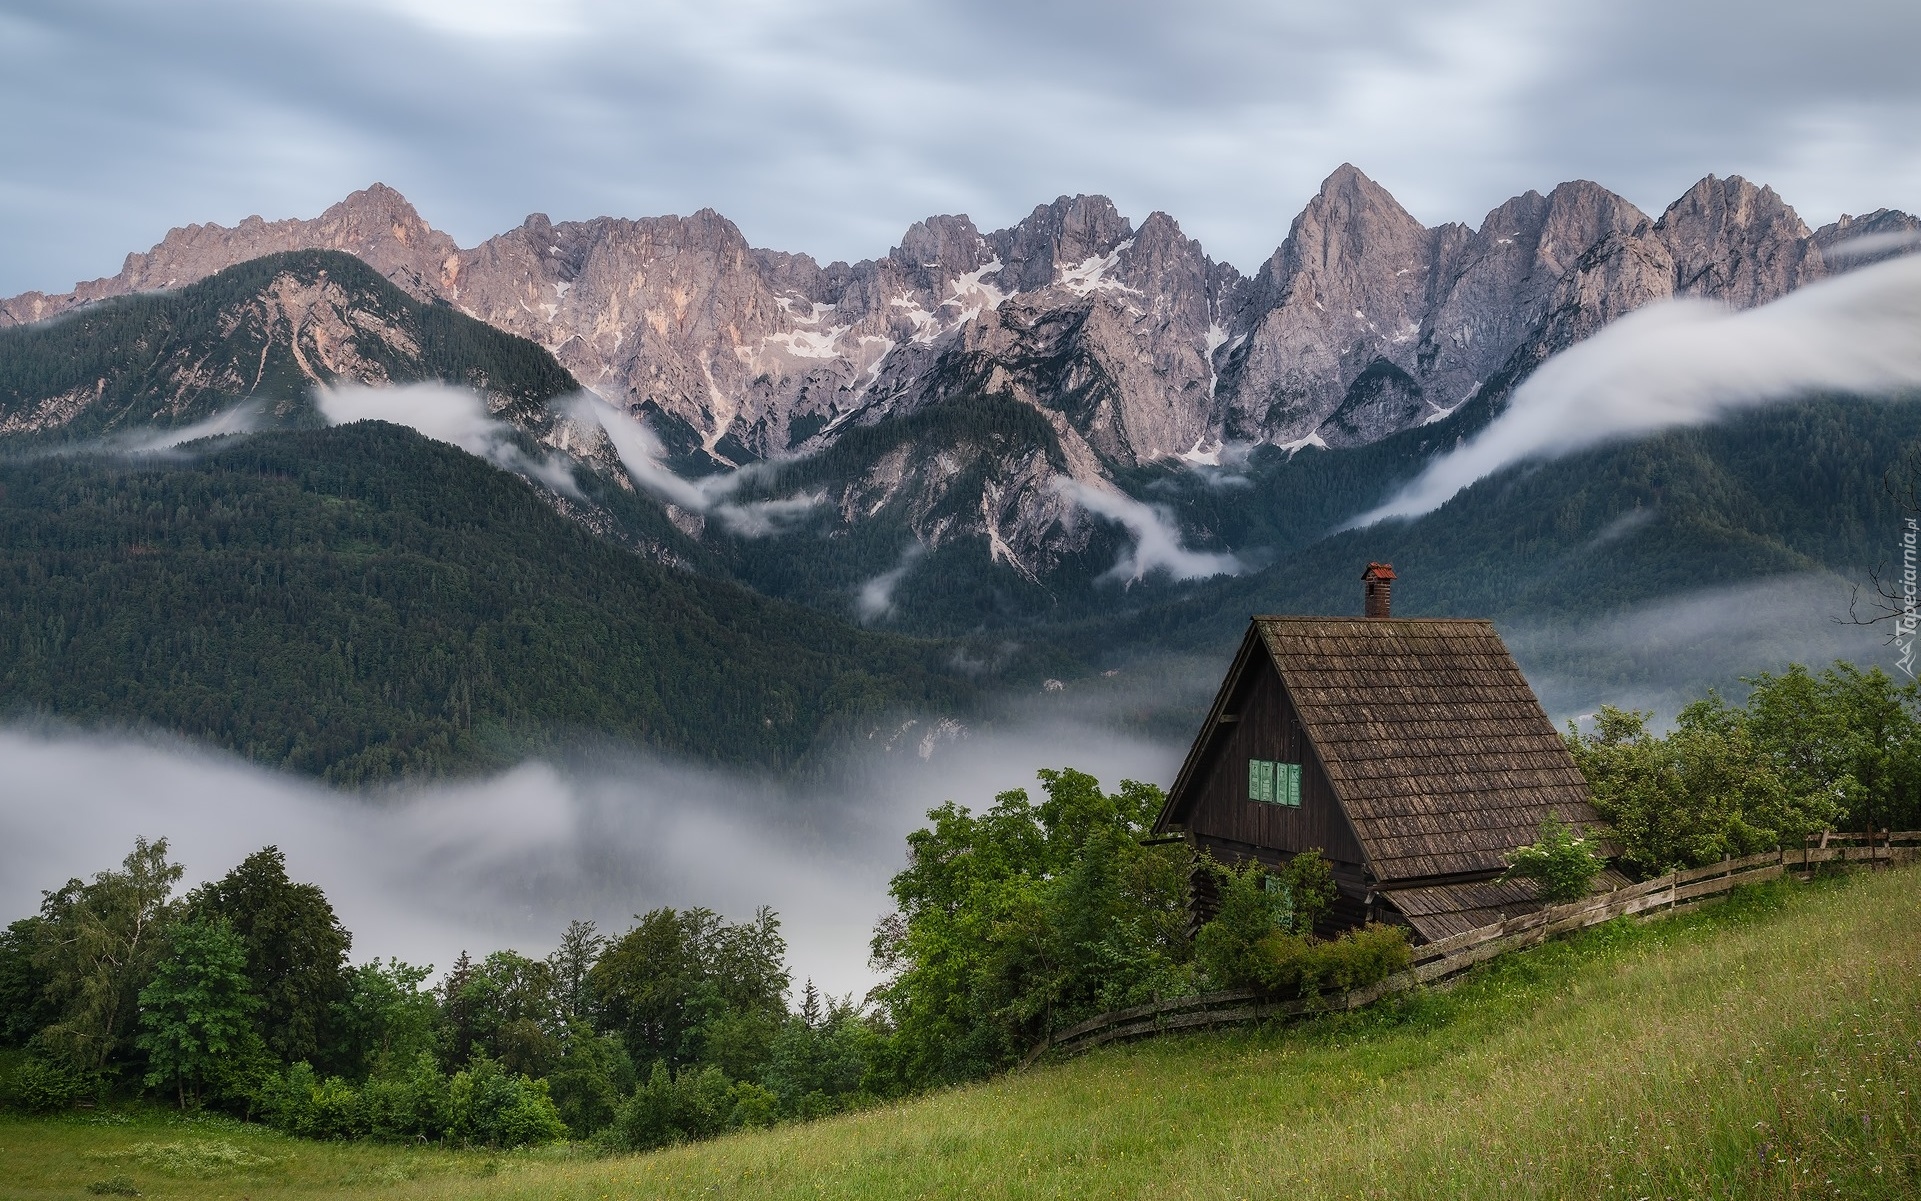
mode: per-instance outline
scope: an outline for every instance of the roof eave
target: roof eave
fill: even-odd
[[[1183,800],[1198,768],[1214,738],[1224,726],[1221,719],[1242,678],[1259,635],[1258,626],[1252,619],[1228,672],[1181,767],[1167,793],[1166,798],[1152,828],[1154,834],[1166,833],[1185,818],[1185,807]]]

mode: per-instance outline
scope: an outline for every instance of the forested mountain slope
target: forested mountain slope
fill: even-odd
[[[561,516],[525,481],[451,447],[387,423],[363,422],[325,430],[282,431],[187,447],[185,456],[43,458],[0,465],[0,685],[12,712],[156,727],[229,748],[257,761],[345,782],[504,764],[529,751],[608,737],[708,761],[790,770],[831,734],[903,709],[959,711],[973,687],[944,666],[953,647],[870,633],[730,584],[661,567]]]

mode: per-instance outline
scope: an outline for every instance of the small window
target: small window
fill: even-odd
[[[1248,796],[1251,801],[1294,807],[1301,806],[1301,764],[1250,758]]]

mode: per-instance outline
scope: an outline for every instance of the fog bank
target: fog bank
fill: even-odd
[[[904,836],[944,799],[984,808],[998,790],[1033,786],[1040,767],[1074,766],[1095,773],[1111,789],[1125,776],[1165,783],[1175,766],[1176,748],[1082,720],[1069,702],[1052,699],[1004,732],[978,732],[952,722],[898,721],[852,749],[834,784],[805,789],[751,774],[678,765],[635,754],[608,754],[567,762],[532,761],[485,780],[398,787],[372,795],[344,793],[179,743],[18,728],[0,730],[0,916],[9,921],[36,911],[41,891],[118,864],[137,836],[168,837],[190,885],[221,875],[246,855],[271,842],[285,851],[291,876],[321,885],[354,936],[355,961],[391,955],[445,969],[462,948],[478,955],[504,946],[543,955],[572,918],[590,918],[616,934],[653,906],[706,905],[738,921],[771,904],[783,918],[796,984],[810,976],[829,991],[863,993],[874,982],[865,960],[874,920],[890,909],[886,883],[904,864]]]

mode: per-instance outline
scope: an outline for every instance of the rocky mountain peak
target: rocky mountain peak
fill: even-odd
[[[1100,195],[1059,196],[1052,204],[1037,206],[1029,216],[1011,228],[994,234],[989,240],[1005,263],[999,275],[1004,289],[1026,291],[1042,289],[1055,282],[1060,268],[1070,268],[1107,256],[1132,235],[1131,222],[1120,214],[1110,199]]]
[[[1842,271],[1921,250],[1921,219],[1897,210],[1883,208],[1861,216],[1843,215],[1835,222],[1815,232],[1810,241],[1816,252],[1822,256],[1822,268],[1828,271]]]
[[[1434,238],[1388,192],[1348,163],[1330,175],[1294,221],[1285,241],[1263,267],[1235,319],[1218,390],[1230,398],[1223,421],[1230,438],[1297,443],[1314,438],[1318,428],[1342,403],[1350,384],[1378,359],[1403,366],[1412,364],[1421,317],[1426,307]]]
[[[1399,204],[1389,193],[1350,164],[1344,164],[1324,181],[1319,191],[1295,219],[1285,242],[1271,259],[1267,270],[1284,291],[1303,278],[1317,282],[1338,280],[1392,259],[1405,260],[1396,267],[1422,265],[1427,240],[1425,227]]]
[[[1676,271],[1676,295],[1718,299],[1742,309],[1780,297],[1803,280],[1807,241],[1811,232],[1794,211],[1769,187],[1757,186],[1737,175],[1720,180],[1711,174],[1695,184],[1665,211],[1653,228],[1672,254]]]
[[[939,215],[914,223],[903,235],[900,245],[890,251],[889,259],[914,285],[931,293],[941,290],[951,275],[974,270],[992,257],[992,251],[972,220],[964,215]]]

